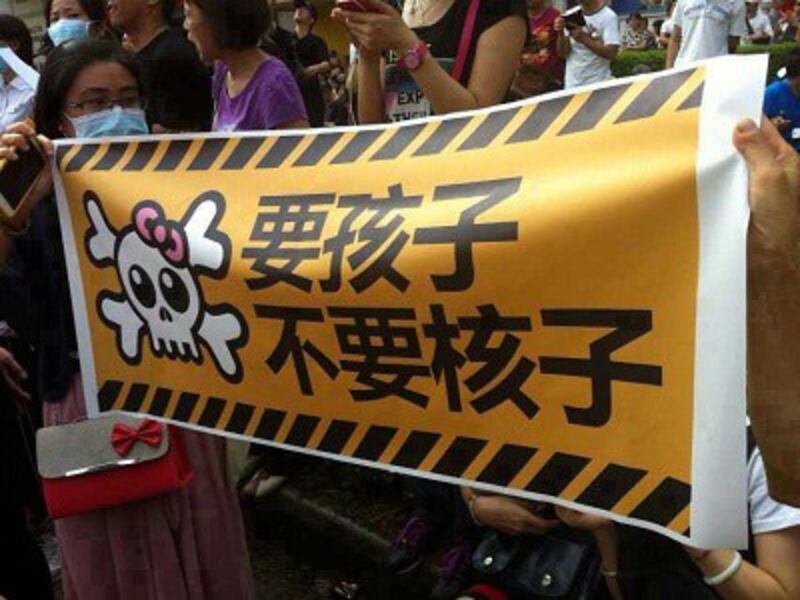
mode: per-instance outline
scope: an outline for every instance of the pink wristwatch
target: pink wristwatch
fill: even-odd
[[[424,42],[421,42],[407,51],[404,55],[399,57],[397,63],[398,67],[407,71],[413,72],[420,68],[429,53],[428,45]]]

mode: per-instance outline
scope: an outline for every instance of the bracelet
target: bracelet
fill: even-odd
[[[600,573],[605,577],[614,578],[618,577],[619,572],[616,570],[607,570],[602,564],[600,567]]]
[[[734,551],[734,557],[729,566],[720,573],[714,576],[704,577],[704,581],[708,586],[715,587],[721,585],[733,577],[741,567],[743,560],[741,555],[738,551]]]

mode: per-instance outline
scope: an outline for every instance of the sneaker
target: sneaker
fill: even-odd
[[[466,542],[459,542],[444,553],[441,559],[439,567],[439,577],[430,596],[431,600],[450,600],[457,597],[469,584],[472,576],[471,557],[473,549],[472,545]]]
[[[410,516],[393,541],[384,565],[387,572],[397,575],[403,575],[411,572],[420,564],[423,554],[430,542],[434,531],[429,514],[424,509],[417,509]]]

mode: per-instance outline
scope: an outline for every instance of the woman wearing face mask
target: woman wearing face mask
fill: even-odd
[[[200,434],[181,432],[195,478],[182,491],[140,502],[60,520],[55,524],[63,562],[64,598],[133,599],[253,598],[253,591],[243,526],[236,496],[227,490],[221,440]],[[51,181],[44,181],[34,193],[40,198],[29,215],[27,228],[20,232],[0,232],[1,312],[19,333],[39,349],[39,396],[45,400],[45,424],[49,426],[73,422],[85,415],[65,261]],[[51,138],[147,134],[136,57],[108,41],[86,40],[55,49],[43,70],[36,102],[35,117],[42,145],[52,154]],[[15,159],[27,146],[26,137],[36,135],[28,125],[15,124],[0,139],[0,159]]]
[[[105,35],[107,34],[107,15],[106,0],[45,0],[45,20],[47,28],[47,39],[54,48],[69,42],[80,40],[101,32]]]

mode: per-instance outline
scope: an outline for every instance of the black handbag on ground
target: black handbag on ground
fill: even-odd
[[[508,593],[512,600],[547,598],[575,600],[587,600],[594,597],[601,579],[599,558],[592,535],[562,526],[540,536],[510,537],[495,531],[487,531],[473,554],[472,565],[482,580],[496,585]]]

